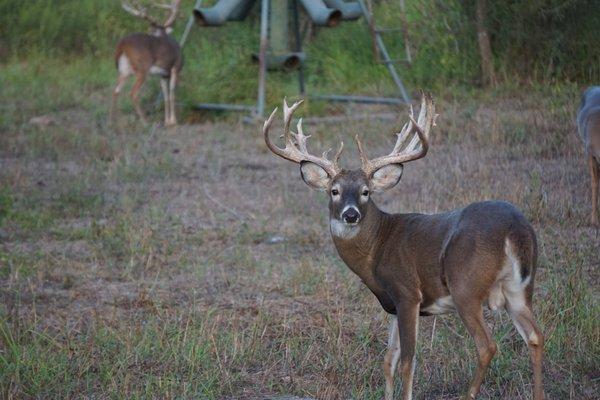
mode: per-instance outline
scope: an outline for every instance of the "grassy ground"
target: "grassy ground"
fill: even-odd
[[[218,120],[166,130],[158,126],[144,128],[133,119],[130,106],[124,106],[117,131],[106,127],[112,65],[74,60],[62,69],[59,64],[13,63],[0,67],[0,388],[1,398],[259,398],[269,395],[291,394],[322,399],[381,399],[384,379],[380,368],[385,347],[387,318],[374,298],[337,257],[327,230],[326,198],[303,185],[297,169],[268,153],[256,125],[244,125],[232,120]],[[599,397],[599,233],[588,225],[589,187],[585,163],[573,123],[580,87],[566,85],[553,87],[504,88],[488,93],[460,90],[438,94],[439,121],[428,157],[407,167],[400,187],[375,199],[387,211],[436,212],[491,198],[513,201],[529,216],[539,236],[541,258],[535,294],[536,316],[548,339],[544,372],[549,399],[593,399]],[[474,346],[456,316],[437,317],[421,319],[415,392],[416,399],[456,399],[464,392],[474,368]],[[504,314],[489,318],[500,348],[487,376],[481,398],[530,399],[530,372],[526,348]],[[388,151],[401,120],[311,126],[313,149],[325,149],[361,131],[371,155]],[[353,146],[344,156],[347,164],[357,165]],[[48,115],[48,124],[30,123],[30,117]]]

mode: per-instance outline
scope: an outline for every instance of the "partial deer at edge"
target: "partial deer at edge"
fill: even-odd
[[[118,71],[118,82],[113,91],[109,120],[113,120],[118,96],[129,76],[134,75],[136,79],[131,91],[131,98],[138,115],[143,122],[147,123],[145,115],[139,103],[139,92],[149,74],[160,75],[165,109],[165,126],[177,125],[175,106],[175,89],[182,66],[182,56],[181,49],[176,40],[169,35],[175,20],[181,0],[175,0],[167,7],[170,13],[163,24],[148,15],[147,10],[140,6],[135,7],[126,2],[122,2],[123,9],[133,15],[149,22],[153,30],[153,34],[133,33],[121,39],[117,45],[115,56],[115,60]]]
[[[583,94],[577,116],[578,129],[579,135],[582,139],[588,160],[591,182],[591,224],[598,226],[599,222],[598,211],[598,197],[600,174],[600,86],[595,86],[587,89]]]
[[[299,164],[302,178],[312,188],[325,191],[329,196],[330,229],[336,249],[349,268],[356,273],[377,298],[385,311],[396,316],[390,327],[388,348],[383,365],[386,382],[385,399],[393,399],[393,377],[399,359],[403,383],[402,400],[411,400],[419,316],[457,312],[474,340],[478,356],[476,369],[466,399],[473,399],[477,396],[485,374],[497,348],[483,315],[483,303],[493,310],[505,309],[530,350],[533,370],[533,396],[535,400],[543,400],[542,369],[544,338],[533,317],[532,299],[537,260],[537,242],[533,228],[521,212],[510,203],[498,201],[488,201],[473,203],[464,208],[438,214],[389,214],[380,210],[372,199],[372,194],[392,188],[400,181],[404,164],[427,155],[429,134],[435,123],[434,103],[430,96],[424,94],[418,120],[409,114],[410,121],[401,130],[391,154],[369,160],[357,135],[356,140],[362,163],[360,170],[340,169],[339,162],[343,147],[343,143],[332,160],[310,154],[307,149],[308,136],[304,135],[300,118],[296,133],[290,131],[291,118],[301,101],[289,107],[284,100],[284,148],[274,145],[268,136],[277,108],[264,124],[263,133],[267,146],[276,155]]]

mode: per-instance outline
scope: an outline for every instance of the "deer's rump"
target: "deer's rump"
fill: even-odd
[[[486,201],[473,204],[448,216],[452,219],[439,258],[440,282],[444,287],[443,291],[438,290],[425,292],[420,314],[424,315],[443,314],[454,310],[454,298],[467,295],[477,297],[494,309],[504,306],[508,292],[526,292],[529,299],[532,288],[537,258],[537,246],[535,234],[530,224],[517,208],[510,203],[499,201]],[[431,278],[427,279],[431,287]]]
[[[459,214],[456,224],[442,253],[441,261],[447,285],[452,296],[461,295],[460,291],[468,291],[469,295],[479,297],[483,300],[493,295],[495,288],[503,289],[503,284],[513,285],[515,290],[531,292],[537,260],[537,245],[535,233],[530,224],[520,211],[510,203],[499,201],[486,201],[469,205]],[[494,309],[492,300],[489,305]]]
[[[579,108],[577,117],[578,131],[581,138],[588,153],[594,156],[600,164],[600,87],[591,87],[583,93],[581,104]]]
[[[596,160],[596,162],[600,163],[600,106],[596,113],[592,114],[588,118],[586,126],[586,134],[588,138],[586,144],[586,151],[593,156]]]

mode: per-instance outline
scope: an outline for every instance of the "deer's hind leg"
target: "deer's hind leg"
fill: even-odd
[[[134,73],[134,69],[129,58],[126,53],[121,53],[117,61],[117,65],[118,75],[117,84],[113,90],[112,95],[112,99],[110,108],[109,113],[109,121],[113,122],[113,119],[116,114],[118,97],[124,86],[128,78]]]
[[[533,392],[533,396],[534,400],[543,400],[544,396],[542,380],[542,366],[544,342],[544,336],[534,320],[531,305],[531,301],[526,299],[525,293],[521,292],[514,292],[505,290],[507,303],[506,308],[517,330],[526,343],[530,350],[531,360],[533,372],[533,381],[534,385]]]
[[[532,306],[533,282],[534,278],[536,261],[535,248],[530,248],[531,252],[521,248],[521,254],[517,253],[513,244],[515,239],[507,239],[505,245],[506,260],[504,270],[507,271],[501,282],[502,293],[505,300],[505,307],[510,316],[517,330],[526,343],[530,350],[533,373],[533,400],[542,400],[544,396],[542,381],[542,365],[544,338],[533,317]],[[523,266],[528,267],[529,274],[523,274]]]
[[[136,111],[138,115],[144,124],[147,124],[147,120],[139,102],[139,92],[143,85],[145,81],[146,77],[144,73],[136,73],[136,79],[131,91],[131,98],[134,105]]]
[[[120,73],[118,77],[117,84],[113,90],[112,95],[111,103],[109,111],[109,123],[113,124],[116,113],[118,97],[129,75]]]
[[[479,391],[487,370],[497,350],[496,344],[484,319],[483,312],[483,307],[481,301],[465,296],[464,298],[454,297],[455,306],[468,331],[474,340],[478,355],[478,362],[477,367],[469,388],[467,399],[475,399]]]

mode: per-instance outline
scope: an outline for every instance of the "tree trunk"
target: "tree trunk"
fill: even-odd
[[[483,84],[487,86],[492,86],[496,84],[496,79],[489,35],[485,24],[486,14],[486,0],[476,0],[476,20],[477,36],[481,61],[482,77]]]

